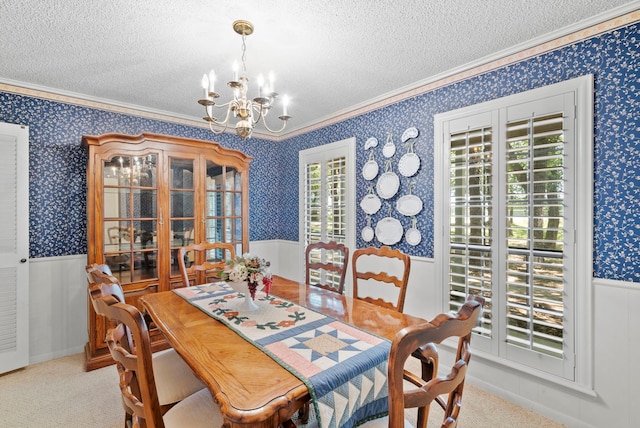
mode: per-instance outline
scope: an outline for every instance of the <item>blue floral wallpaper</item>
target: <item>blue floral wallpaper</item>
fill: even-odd
[[[357,205],[368,190],[368,183],[360,172],[369,155],[363,145],[369,137],[376,137],[380,143],[376,149],[376,158],[382,167],[381,149],[388,131],[394,134],[399,153],[394,156],[394,170],[397,174],[397,160],[407,149],[399,145],[402,132],[413,125],[420,131],[414,147],[421,160],[421,169],[415,177],[414,193],[422,198],[425,209],[417,216],[422,242],[414,248],[403,240],[393,246],[411,255],[433,257],[433,206],[439,202],[433,200],[433,116],[437,114],[592,73],[595,78],[595,95],[594,276],[602,278],[640,282],[640,135],[640,38],[638,23],[627,27],[423,94],[414,98],[288,140],[279,146],[282,178],[281,185],[283,195],[293,195],[297,192],[298,150],[355,136],[357,140]],[[281,217],[280,239],[298,240],[297,198],[280,197]],[[380,245],[376,240],[366,244],[360,237],[360,231],[366,224],[366,214],[357,206],[357,246]],[[407,192],[408,179],[401,177],[401,188],[391,202]],[[388,214],[382,209],[372,217],[372,225]],[[394,213],[406,230],[410,225],[410,219]]]
[[[206,129],[159,121],[7,93],[0,91],[0,121],[25,125],[29,126],[30,139],[29,148],[30,257],[34,258],[86,253],[86,175],[87,153],[81,145],[82,135],[97,135],[114,132],[135,135],[145,132],[173,135],[219,142],[223,146],[239,149],[261,161],[252,161],[250,173],[250,240],[278,238],[277,222],[277,212],[272,201],[277,200],[278,188],[269,184],[278,182],[278,171],[274,166],[277,154],[275,142],[253,139],[242,142],[237,136],[229,134],[215,135]],[[262,221],[265,217],[276,221]]]
[[[384,158],[381,151],[388,132],[393,134],[398,153],[392,158],[394,171],[398,173],[398,161],[407,149],[400,140],[403,131],[414,125],[420,131],[413,147],[421,160],[420,171],[410,179],[400,176],[400,191],[390,201],[393,207],[398,197],[407,193],[410,180],[414,182],[413,193],[422,199],[425,208],[416,216],[422,240],[418,246],[410,246],[403,240],[394,246],[414,256],[433,257],[433,216],[435,203],[433,195],[433,115],[587,74],[595,75],[595,100],[594,273],[596,277],[618,280],[640,281],[640,126],[639,26],[635,24],[474,77],[279,143],[256,139],[242,141],[234,135],[214,135],[204,129],[19,95],[0,91],[0,121],[28,125],[30,129],[30,257],[34,258],[86,253],[86,152],[80,145],[82,134],[97,135],[110,132],[133,134],[152,132],[215,141],[253,156],[250,177],[250,240],[280,239],[297,241],[298,234],[298,151],[355,136],[357,140],[357,189],[356,202],[358,247],[380,244],[375,240],[367,244],[359,236],[367,218],[358,205],[371,184],[362,177],[361,170],[369,154],[364,148],[364,141],[375,136],[381,144],[374,149],[379,165]],[[387,214],[384,208],[372,217],[372,225]],[[394,214],[407,229],[411,218]]]

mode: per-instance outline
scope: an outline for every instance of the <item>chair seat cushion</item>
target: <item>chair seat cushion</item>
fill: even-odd
[[[360,426],[360,427],[365,428],[388,428],[388,417],[383,417],[381,418],[375,419],[367,422],[361,425]],[[404,428],[413,428],[413,426],[406,418],[404,421]]]
[[[224,421],[218,405],[214,401],[208,389],[205,388],[189,396],[175,405],[162,417],[166,428],[178,428],[221,427]]]
[[[205,387],[205,386],[194,374],[190,368],[174,349],[168,349],[153,354],[153,369],[157,392],[160,405],[171,404],[180,401]]]

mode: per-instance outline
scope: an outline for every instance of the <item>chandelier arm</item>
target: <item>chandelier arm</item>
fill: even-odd
[[[224,121],[218,121],[215,117],[210,114],[209,107],[213,107],[215,105],[211,105],[209,106],[205,106],[205,113],[208,119],[207,121],[210,122],[214,122],[218,124],[223,124],[228,121],[230,109],[228,107],[227,111],[226,116]],[[227,106],[232,103],[230,102],[220,106],[219,107]]]
[[[253,127],[254,125],[258,123],[260,119],[260,114],[257,119],[254,116],[255,105],[251,100],[250,102],[251,103],[251,107],[249,110],[249,116]]]
[[[225,107],[229,106],[234,100],[230,100],[229,102],[222,104],[213,104],[212,107],[222,108]]]
[[[211,131],[215,134],[221,134],[226,131],[227,127],[228,129],[229,117],[231,109],[227,107],[227,112],[224,120],[222,121],[218,121],[211,117],[212,121],[209,121],[209,127]],[[217,131],[212,127],[214,123],[221,126],[224,125],[224,126],[221,130]],[[231,104],[231,102],[230,101],[227,105]]]
[[[265,117],[267,112],[268,112],[268,108],[265,109],[262,104],[258,103],[253,103],[252,106],[254,110],[258,113],[258,115],[257,119],[255,119],[254,123],[258,123],[262,119],[263,121]]]
[[[226,122],[225,121],[223,129],[217,130],[213,128],[213,123],[215,122],[208,122],[209,124],[210,131],[217,135],[221,134],[225,132],[228,126],[228,123]]]
[[[264,127],[270,132],[274,133],[278,133],[284,130],[288,121],[284,120],[281,128],[277,130],[274,130],[270,128],[267,124],[266,120],[264,116],[262,116],[262,122]]]

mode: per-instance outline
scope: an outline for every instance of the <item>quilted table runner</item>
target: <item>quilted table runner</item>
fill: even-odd
[[[320,428],[348,428],[356,426],[363,421],[383,416],[388,412],[387,360],[390,347],[389,341],[310,309],[277,297],[258,292],[255,301],[260,309],[249,312],[239,310],[245,297],[243,293],[238,293],[222,282],[173,290],[179,295],[209,315],[222,322],[263,351],[305,383],[310,391]]]

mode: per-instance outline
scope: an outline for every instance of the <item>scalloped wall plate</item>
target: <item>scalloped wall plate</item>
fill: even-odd
[[[370,160],[365,163],[365,164],[362,169],[362,174],[365,179],[369,181],[374,179],[377,175],[379,171],[379,167],[376,161],[374,160]]]
[[[360,202],[360,206],[366,214],[372,215],[378,212],[380,208],[382,203],[377,195],[371,193],[366,195]]]
[[[403,233],[403,229],[402,225],[399,220],[392,217],[385,217],[379,221],[376,225],[375,233],[378,240],[385,245],[392,245],[400,241],[402,237]]]
[[[398,170],[400,174],[406,177],[410,177],[416,174],[420,167],[421,162],[419,156],[414,153],[405,153],[401,158],[398,164]]]
[[[419,244],[421,240],[421,232],[416,228],[409,228],[405,234],[405,239],[408,244],[412,246],[415,246]]]
[[[394,143],[392,141],[385,143],[382,150],[382,154],[387,158],[389,158],[393,157],[396,151],[396,147]]]
[[[364,149],[367,150],[370,148],[379,146],[378,145],[378,141],[375,137],[371,137],[365,142]]]
[[[361,231],[361,235],[362,239],[366,242],[370,242],[374,237],[374,232],[373,228],[369,226],[365,226]]]
[[[418,196],[414,195],[405,195],[396,200],[396,210],[402,214],[406,216],[413,216],[417,214],[422,210],[423,206],[423,202]]]
[[[393,171],[389,171],[384,173],[379,177],[376,185],[376,189],[379,196],[384,199],[388,199],[393,197],[398,191],[400,183],[399,178]]]
[[[418,129],[415,127],[411,127],[406,129],[403,133],[401,137],[401,142],[405,142],[410,139],[416,137],[420,134],[419,133]]]

